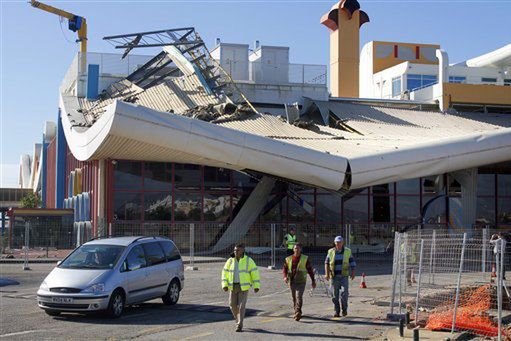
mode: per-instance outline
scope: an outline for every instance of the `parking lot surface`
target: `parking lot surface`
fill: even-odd
[[[360,276],[350,283],[349,316],[340,318],[333,318],[333,305],[320,284],[313,295],[309,295],[310,279],[304,299],[304,316],[300,322],[294,322],[290,292],[282,279],[281,270],[270,270],[260,267],[261,279],[261,291],[256,294],[251,290],[247,304],[247,316],[245,320],[243,333],[235,333],[235,324],[228,308],[228,295],[220,289],[220,274],[223,263],[199,264],[199,271],[186,271],[185,287],[177,306],[165,306],[159,299],[127,308],[121,318],[113,320],[96,315],[63,314],[58,317],[50,317],[37,307],[36,289],[55,264],[31,264],[31,271],[23,271],[20,264],[0,264],[0,278],[15,280],[21,284],[0,287],[0,339],[17,340],[71,339],[76,340],[124,340],[131,339],[154,340],[221,340],[250,339],[255,340],[294,339],[381,340],[386,330],[396,324],[385,320],[388,310],[389,288],[391,277],[389,264],[361,265],[358,273],[365,272],[368,289],[359,288]]]

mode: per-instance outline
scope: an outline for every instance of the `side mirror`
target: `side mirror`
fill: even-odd
[[[57,266],[59,266],[62,262],[60,259],[57,263]]]

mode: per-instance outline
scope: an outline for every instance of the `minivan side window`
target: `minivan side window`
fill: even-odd
[[[172,261],[181,259],[180,253],[174,243],[170,241],[162,241],[164,242],[160,242],[160,244],[163,248],[168,261]]]
[[[166,258],[160,245],[158,242],[149,242],[151,243],[146,243],[142,244],[143,248],[144,248],[147,260],[149,264],[149,266],[167,262],[166,261]]]
[[[130,271],[136,270],[147,266],[146,257],[145,259],[144,249],[139,245],[137,245],[130,251],[126,259],[127,265],[127,269]]]

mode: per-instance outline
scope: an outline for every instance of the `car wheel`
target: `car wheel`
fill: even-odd
[[[58,316],[62,313],[60,311],[46,310],[45,309],[45,313],[50,316]]]
[[[174,305],[178,302],[180,294],[180,290],[178,282],[175,278],[171,283],[170,283],[166,293],[162,298],[164,304],[169,305]]]
[[[112,293],[108,306],[106,313],[108,317],[113,318],[117,318],[121,316],[123,312],[125,303],[124,295],[118,290],[117,290]]]

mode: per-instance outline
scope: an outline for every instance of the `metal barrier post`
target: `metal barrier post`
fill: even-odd
[[[25,231],[23,251],[24,251],[24,259],[23,270],[30,270],[30,268],[28,264],[29,252],[29,248],[30,228],[30,222],[27,221],[25,224]]]
[[[395,232],[394,248],[393,267],[392,285],[391,304],[391,309],[390,313],[393,314],[394,312],[395,297],[396,291],[396,282],[398,277],[397,274],[399,261],[400,253],[400,234],[397,232]]]
[[[190,238],[189,236],[190,247],[189,254],[190,252],[189,261],[189,266],[185,269],[194,271],[199,269],[194,264],[194,258],[195,238],[195,224],[191,223],[190,226]]]
[[[430,250],[429,270],[429,284],[434,284],[434,262],[436,242],[436,230],[433,230],[431,243]]]
[[[502,324],[502,319],[503,289],[504,265],[504,239],[500,238],[497,245],[499,246],[499,252],[496,256],[498,260],[500,255],[500,264],[497,263],[498,275],[497,273],[498,283],[497,293],[498,297],[498,340],[501,341],[502,337],[502,330],[501,332]],[[501,266],[499,270],[499,265]]]
[[[402,273],[403,269],[402,268],[403,254],[405,254],[405,258],[407,257],[405,252],[402,251],[406,251],[401,247],[401,243],[403,243],[403,242],[400,237],[399,254],[398,266],[399,268],[399,314],[402,314],[402,293],[403,285],[402,281],[403,277]],[[401,237],[405,237],[405,241],[406,239],[406,233],[405,233]]]
[[[276,237],[275,224],[271,224],[271,232],[271,263],[268,267],[268,269],[275,270],[276,268],[276,252],[275,247]]]
[[[455,304],[453,312],[453,319],[452,324],[451,333],[454,333],[456,323],[457,307],[458,309],[459,299],[460,287],[461,283],[461,279],[463,268],[464,258],[464,254],[465,250],[467,233],[463,233],[463,241],[460,260],[460,264],[457,282],[456,293]]]
[[[419,267],[418,277],[417,292],[416,296],[415,317],[415,324],[417,327],[418,323],[419,301],[421,285],[422,268],[423,254],[424,241],[425,240],[421,239],[420,246]]]
[[[483,233],[482,236],[482,251],[481,268],[483,281],[485,279],[486,275],[485,276],[486,271],[486,267],[487,247],[487,236],[488,238],[487,232],[487,228],[485,227],[482,232]]]

